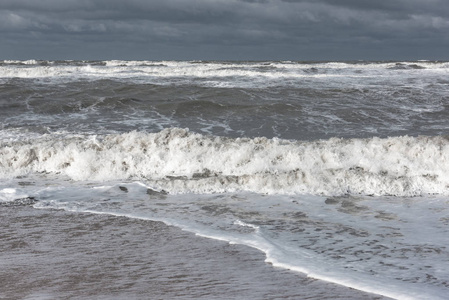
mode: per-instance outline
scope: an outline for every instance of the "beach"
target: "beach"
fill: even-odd
[[[316,280],[287,270],[279,269],[263,263],[264,255],[256,249],[198,237],[163,223],[103,215],[70,213],[60,210],[40,210],[27,206],[0,207],[2,228],[1,245],[0,298],[5,299],[241,299],[387,299],[376,295],[368,294],[337,285]]]

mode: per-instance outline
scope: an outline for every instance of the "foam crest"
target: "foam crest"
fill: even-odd
[[[333,139],[308,142],[261,138],[239,138],[235,139],[197,134],[184,129],[172,128],[156,133],[133,132],[115,135],[93,136],[84,135],[74,136],[44,135],[40,138],[23,141],[3,142],[0,149],[0,177],[7,178],[26,175],[34,172],[64,174],[77,181],[142,180],[171,193],[208,193],[242,191],[285,194],[298,193],[331,195],[354,194],[406,196],[428,194],[449,194],[449,140],[445,137],[402,137],[359,139]]]
[[[0,62],[0,78],[15,78],[50,79],[54,81],[73,81],[89,79],[99,79],[109,78],[137,82],[148,82],[161,84],[182,83],[184,79],[204,79],[203,85],[223,86],[254,86],[263,87],[267,86],[288,85],[290,80],[307,79],[340,78],[345,81],[349,78],[361,78],[372,77],[376,79],[379,75],[393,77],[400,79],[404,77],[411,76],[418,70],[426,72],[426,76],[439,76],[442,72],[446,73],[449,67],[449,63],[445,62],[360,62],[356,63],[336,62],[307,63],[301,62],[208,62],[182,61],[121,61],[117,60],[107,61],[42,61],[31,60],[27,61],[6,61]]]

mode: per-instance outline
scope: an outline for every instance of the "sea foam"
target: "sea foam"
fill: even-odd
[[[330,78],[336,81],[337,87],[341,86],[343,81],[345,86],[352,85],[357,78],[362,79],[379,80],[379,78],[391,78],[398,82],[404,81],[417,70],[424,74],[427,82],[429,78],[438,77],[447,73],[449,66],[449,62],[370,62],[360,63],[328,62],[313,63],[295,62],[253,62],[239,63],[235,62],[169,61],[40,61],[33,60],[25,61],[5,61],[0,61],[0,80],[7,80],[13,78],[31,79],[50,83],[61,82],[83,81],[88,78],[94,80],[107,78],[125,82],[148,83],[163,85],[178,84],[192,84],[192,79],[203,79],[194,83],[202,86],[225,87],[250,87],[265,88],[269,86],[297,86],[297,81],[312,80],[316,83]]]
[[[449,141],[446,137],[408,136],[384,138],[352,139],[335,138],[315,141],[300,141],[260,138],[239,138],[235,139],[194,133],[186,129],[172,128],[156,133],[134,132],[98,136],[88,135],[64,136],[47,134],[34,139],[2,143],[0,147],[0,177],[7,178],[35,173],[50,173],[67,175],[75,181],[142,180],[171,193],[211,193],[245,191],[275,194],[290,194],[294,193],[328,195],[356,194],[410,196],[426,194],[449,194]]]

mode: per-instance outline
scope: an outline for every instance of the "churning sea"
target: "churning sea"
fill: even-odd
[[[434,61],[393,62],[307,62],[285,61],[247,62],[188,61],[3,61],[0,69],[0,298],[25,299],[175,299],[448,299],[449,286],[449,63]]]

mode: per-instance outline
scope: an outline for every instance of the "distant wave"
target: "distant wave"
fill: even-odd
[[[199,85],[219,85],[216,79],[232,79],[234,80],[221,82],[221,86],[225,87],[244,86],[288,85],[290,80],[305,78],[340,77],[355,77],[378,76],[382,74],[386,76],[419,70],[429,72],[446,72],[449,68],[449,62],[418,61],[414,62],[213,62],[171,61],[51,61],[32,60],[22,61],[2,60],[0,64],[0,78],[47,79],[66,82],[89,79],[110,79],[154,82],[156,80],[169,78],[179,82],[182,78],[186,79],[199,78],[204,81]],[[251,81],[239,80],[242,78],[251,79]],[[213,84],[207,81],[212,80]]]
[[[413,196],[427,194],[449,194],[449,140],[445,137],[401,137],[358,139],[333,139],[308,142],[261,138],[239,138],[235,139],[197,134],[184,129],[172,128],[156,133],[133,132],[103,136],[81,135],[76,136],[44,135],[38,138],[24,141],[4,142],[0,143],[0,178],[9,178],[37,172],[67,175],[75,181],[143,180],[170,193],[216,193],[232,191],[246,191],[275,194],[305,193],[309,194],[332,195],[352,194]]]

